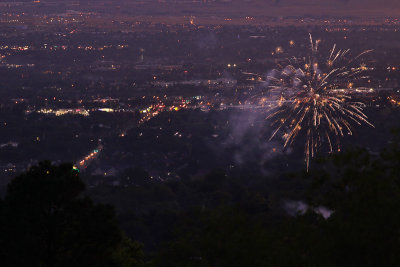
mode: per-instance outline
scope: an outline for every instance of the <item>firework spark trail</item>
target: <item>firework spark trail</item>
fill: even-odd
[[[272,120],[272,124],[275,128],[270,140],[283,131],[284,147],[291,145],[300,134],[304,133],[306,137],[305,148],[305,160],[308,171],[310,158],[314,157],[324,143],[328,143],[329,151],[333,152],[335,146],[340,150],[339,139],[346,134],[353,135],[352,124],[360,125],[364,123],[374,127],[363,112],[365,105],[361,102],[353,102],[350,96],[338,88],[352,88],[353,82],[369,77],[360,75],[369,68],[363,63],[357,63],[360,58],[372,50],[367,50],[353,58],[349,59],[350,49],[344,50],[337,49],[336,44],[331,49],[327,58],[321,59],[319,52],[320,40],[314,41],[310,33],[310,55],[302,59],[292,58],[290,64],[280,70],[273,70],[267,78],[269,91],[272,97],[275,97],[278,102],[277,110],[266,118]]]

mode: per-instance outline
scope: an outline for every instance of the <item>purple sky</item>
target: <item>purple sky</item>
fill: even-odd
[[[164,12],[168,14],[191,13],[207,14],[224,15],[232,14],[237,15],[274,16],[301,16],[305,15],[330,16],[347,16],[370,17],[400,17],[400,0],[217,0],[217,2],[205,4],[197,3],[189,3],[185,4],[181,2],[192,2],[189,0],[160,0],[167,3],[159,3],[153,4],[158,0],[136,0],[150,5],[145,8],[146,4],[144,5],[142,10],[146,10],[150,13],[154,12]],[[128,2],[135,0],[122,0]],[[178,6],[173,2],[179,2]]]
[[[287,17],[292,16],[296,17],[309,16],[307,15],[322,17],[354,17],[377,18],[395,17],[400,19],[400,0],[75,0],[41,0],[42,3],[51,2],[51,4],[58,2],[66,3],[66,9],[80,9],[75,5],[67,5],[73,3],[82,3],[82,7],[85,11],[107,9],[107,12],[113,12],[112,3],[113,1],[118,8],[114,12],[127,11],[132,15],[149,16],[181,17],[189,15],[212,18],[240,17],[252,16],[257,17]],[[42,6],[38,5],[36,11],[40,13],[40,11],[47,12]],[[31,2],[34,0],[21,0]],[[104,6],[103,1],[108,3]]]

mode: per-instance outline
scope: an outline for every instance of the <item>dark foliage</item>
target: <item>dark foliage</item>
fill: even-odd
[[[6,198],[1,202],[0,219],[1,234],[0,239],[2,266],[137,266],[142,260],[140,247],[122,235],[117,222],[113,208],[107,205],[95,204],[87,197],[79,197],[86,187],[79,177],[79,173],[73,169],[71,164],[63,164],[59,166],[52,165],[48,162],[43,162],[17,177],[9,184]]]
[[[296,217],[286,216],[277,221],[271,211],[252,212],[246,207],[238,205],[186,213],[178,224],[175,238],[157,256],[155,262],[157,266],[397,266],[400,259],[399,253],[400,241],[400,193],[399,166],[400,154],[398,149],[395,147],[375,157],[363,149],[355,149],[327,158],[315,164],[312,172],[299,175],[312,184],[305,196],[308,200],[308,209],[305,213],[300,211]],[[323,217],[321,209],[331,214]]]
[[[283,174],[278,178],[246,177],[244,172],[231,177],[220,171],[215,171],[203,177],[194,177],[162,182],[150,180],[146,173],[139,169],[127,171],[124,175],[131,178],[125,186],[100,186],[88,192],[96,199],[116,204],[121,227],[144,243],[152,260],[146,264],[157,266],[397,266],[400,259],[400,182],[399,177],[400,150],[395,141],[391,148],[375,155],[364,149],[350,149],[345,152],[317,160],[310,171],[290,175]],[[144,264],[144,256],[140,246],[123,235],[119,229],[113,209],[108,205],[95,204],[87,197],[80,196],[85,186],[70,165],[53,166],[48,163],[42,163],[10,182],[6,198],[0,202],[1,212],[1,255],[5,266],[136,266]],[[285,204],[292,200],[303,201],[305,208],[290,210]]]

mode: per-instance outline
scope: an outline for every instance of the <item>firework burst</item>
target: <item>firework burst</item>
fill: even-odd
[[[275,129],[270,140],[283,132],[284,147],[291,145],[300,134],[304,134],[306,138],[304,153],[307,170],[310,163],[310,158],[314,157],[325,143],[330,152],[340,149],[340,138],[347,134],[352,136],[354,125],[368,124],[373,127],[363,112],[364,103],[353,101],[348,92],[357,81],[368,78],[362,74],[369,69],[364,63],[360,62],[361,57],[371,51],[365,51],[355,57],[350,57],[350,50],[340,50],[334,45],[327,57],[322,57],[319,52],[319,40],[314,41],[310,33],[310,55],[302,59],[292,58],[287,66],[272,71],[267,77],[270,95],[278,101],[278,106],[268,117]]]

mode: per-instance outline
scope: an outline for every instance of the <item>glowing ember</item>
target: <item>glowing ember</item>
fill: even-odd
[[[271,139],[281,132],[284,140],[284,147],[291,145],[299,134],[303,133],[306,137],[305,150],[305,160],[308,169],[311,158],[316,154],[323,144],[327,143],[331,152],[336,148],[340,151],[339,139],[346,134],[352,135],[353,124],[361,125],[365,123],[373,127],[363,112],[364,103],[351,101],[351,96],[345,94],[346,90],[354,87],[356,81],[367,77],[361,74],[368,69],[364,63],[356,62],[365,54],[371,52],[370,50],[363,52],[354,58],[349,59],[350,50],[337,50],[335,44],[331,50],[328,57],[322,60],[318,51],[319,40],[314,42],[310,33],[311,54],[307,57],[302,59],[295,58],[290,60],[290,64],[280,69],[274,69],[268,77],[270,93],[280,103],[268,118],[272,120],[272,124],[275,128]]]

